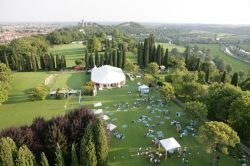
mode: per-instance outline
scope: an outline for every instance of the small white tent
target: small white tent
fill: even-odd
[[[111,131],[115,129],[116,127],[117,129],[117,126],[113,124],[109,123],[106,128],[107,128],[107,130]]]
[[[166,151],[166,155],[167,153],[168,152],[173,153],[175,151],[180,151],[181,146],[180,145],[175,139],[176,138],[170,137],[172,138],[169,138],[161,140],[160,141],[159,147],[161,144],[162,146]]]
[[[103,115],[101,116],[102,120],[106,120],[105,121],[110,119],[107,115]]]
[[[150,93],[149,92],[149,87],[146,85],[144,84],[138,87],[138,91],[142,94]]]

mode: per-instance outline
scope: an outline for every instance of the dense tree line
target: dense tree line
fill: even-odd
[[[152,35],[149,36],[149,37],[145,39],[143,43],[138,43],[137,54],[137,62],[141,69],[146,68],[147,68],[148,64],[152,62],[156,62],[159,66],[164,65],[167,69],[168,67],[168,50],[167,48],[164,54],[164,51],[163,46],[159,45],[156,48],[155,41],[155,37]]]
[[[99,56],[99,53],[96,49],[94,52],[88,53],[88,51],[86,50],[84,59],[85,61],[85,66],[86,70],[94,68],[95,66],[98,67],[105,65],[109,65],[117,67],[124,69],[126,58],[126,52],[124,49],[123,45],[122,45],[117,49],[105,50],[104,54],[100,54]]]
[[[85,39],[85,36],[83,32],[80,32],[78,28],[72,27],[70,28],[63,28],[56,30],[52,32],[47,35],[46,36],[46,40],[48,40],[52,45],[59,44],[68,44],[74,41],[81,41]]]
[[[10,70],[5,64],[1,63],[0,64],[0,107],[2,103],[8,99],[8,90],[10,83],[10,82],[12,79],[12,75]]]
[[[4,130],[0,133],[0,165],[6,166],[17,165],[52,165],[83,165],[90,166],[103,165],[106,163],[108,152],[108,142],[105,129],[102,121],[89,111],[84,108],[80,108],[63,116],[57,117],[47,121],[42,118],[35,119],[31,126],[23,126],[16,128],[11,128]]]

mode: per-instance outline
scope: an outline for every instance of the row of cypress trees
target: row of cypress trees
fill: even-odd
[[[165,52],[163,46],[159,45],[156,48],[155,41],[155,37],[152,35],[149,36],[149,37],[145,39],[143,43],[138,43],[137,52],[137,60],[138,64],[142,69],[147,67],[149,63],[154,62],[156,62],[159,66],[164,65],[167,69],[168,67],[168,63],[169,55],[168,57],[169,52],[167,48]]]
[[[109,51],[106,49],[104,54],[101,54],[99,55],[98,51],[95,50],[94,55],[91,52],[90,55],[86,49],[85,56],[85,65],[87,70],[90,69],[91,69],[96,66],[97,67],[99,67],[103,65],[108,65],[118,67],[123,69],[125,65],[126,57],[126,53],[122,46],[120,48]]]
[[[60,70],[66,68],[66,61],[65,56],[62,56],[56,55],[56,60],[55,57],[53,54],[49,54],[38,56],[32,55],[26,56],[28,55],[21,55],[17,56],[15,55],[8,57],[4,53],[4,62],[8,68],[9,67],[11,70],[18,71],[29,71],[48,70],[50,71],[55,70]]]
[[[45,142],[43,136],[34,134],[40,131],[35,131],[31,132],[29,128],[24,129],[26,133],[23,133],[23,137],[26,139],[19,140],[21,139],[16,140],[16,135],[10,134],[17,131],[12,129],[9,131],[5,131],[5,136],[0,138],[0,165],[3,166],[15,166],[13,165],[22,166],[27,165],[31,166],[36,165],[46,166],[51,165],[61,166],[68,165],[76,166],[80,165],[91,166],[100,166],[105,165],[107,160],[108,154],[108,142],[105,129],[104,128],[102,120],[99,118],[95,117],[87,110],[81,109],[76,112],[70,115],[83,117],[83,119],[88,118],[92,119],[84,125],[81,123],[81,127],[77,124],[69,123],[70,127],[79,134],[73,136],[80,139],[69,140],[73,138],[69,137],[69,138],[64,135],[62,130],[58,129],[61,128],[54,122],[50,127],[46,128],[46,124],[42,124],[41,121],[35,124],[37,130],[41,130],[44,126],[46,130],[50,130],[53,129],[53,131],[47,131],[49,139],[48,143],[45,136]],[[41,141],[44,143],[38,146],[31,142],[33,138],[33,141]],[[64,119],[56,118],[55,121],[61,123]],[[40,136],[42,140],[37,140]],[[68,118],[66,115],[64,118]],[[63,130],[67,130],[66,128]],[[19,149],[16,147],[20,147]]]

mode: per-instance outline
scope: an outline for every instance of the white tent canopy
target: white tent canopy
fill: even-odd
[[[101,114],[103,112],[102,109],[96,109],[98,110],[93,110],[94,114]]]
[[[100,68],[95,67],[92,69],[91,74],[91,81],[95,82],[93,83],[109,85],[112,84],[118,84],[122,82],[125,82],[125,76],[122,70],[122,69],[115,67],[107,65],[106,65],[99,67]]]
[[[93,106],[96,107],[101,107],[102,105],[102,103],[100,102],[96,102],[98,103],[94,103]]]
[[[149,87],[146,85],[144,84],[138,87],[138,91],[142,93],[149,93]]]
[[[168,138],[166,139],[160,140],[160,143],[166,151],[167,152],[172,152],[176,150],[180,150],[181,146],[180,145],[175,139],[176,138],[170,137],[172,138]]]
[[[109,123],[106,128],[108,128],[106,129],[111,131],[115,129],[116,127],[117,129],[117,126],[113,124]]]
[[[101,116],[102,120],[106,120],[105,121],[110,119],[107,115],[103,115]]]

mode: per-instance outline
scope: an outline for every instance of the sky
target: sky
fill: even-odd
[[[192,23],[215,24],[250,24],[250,0],[0,0],[0,22],[54,22],[77,21],[83,19],[87,21],[102,22],[123,22],[127,21],[144,22],[167,23]]]

